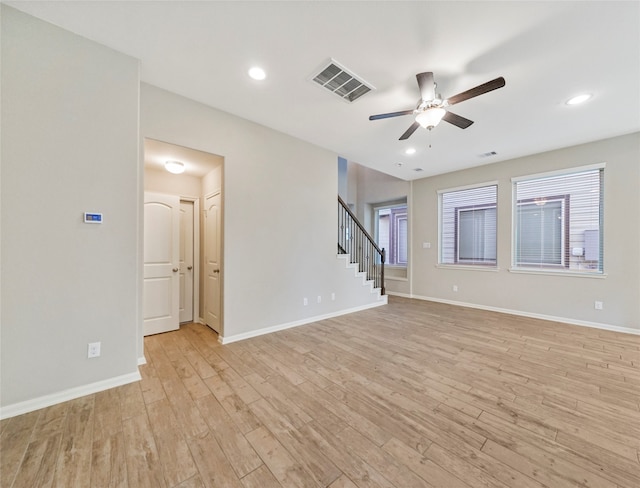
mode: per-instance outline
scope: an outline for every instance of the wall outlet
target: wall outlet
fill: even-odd
[[[429,242],[423,242],[422,246],[423,246],[424,249],[430,249],[431,247],[431,243]]]
[[[335,293],[331,293],[331,300],[334,301],[335,301],[336,295]]]
[[[597,310],[603,310],[603,302],[601,301],[595,301],[594,304],[594,308]]]
[[[322,298],[321,296],[317,296],[317,303],[321,303],[322,302]]]
[[[88,343],[88,358],[95,358],[100,356],[101,354],[101,342],[96,342],[92,343]]]
[[[307,297],[304,297],[303,300],[303,305],[306,306],[308,305],[308,301]]]
[[[459,291],[458,290],[458,286],[457,285],[453,285],[452,287],[452,291],[455,292]]]

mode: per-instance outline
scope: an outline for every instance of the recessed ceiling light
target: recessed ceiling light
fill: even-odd
[[[591,98],[591,94],[580,94],[569,99],[566,103],[568,105],[575,105],[580,104],[590,99]]]
[[[397,162],[396,161],[395,166],[400,167],[404,166],[403,165],[403,163],[401,162]]]
[[[405,150],[405,154],[410,155],[417,153],[415,148],[408,148]]]
[[[178,161],[174,161],[170,160],[165,162],[165,169],[170,172],[174,174],[180,174],[184,172],[185,168],[184,163]]]
[[[264,70],[262,68],[256,67],[252,67],[249,71],[248,73],[251,78],[255,80],[263,80],[266,78],[266,74]]]

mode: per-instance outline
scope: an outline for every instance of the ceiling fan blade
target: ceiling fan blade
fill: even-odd
[[[490,81],[448,98],[448,105],[452,105],[480,95],[494,90],[505,86],[505,79],[502,77],[500,77]]]
[[[401,140],[405,140],[409,138],[417,129],[420,125],[419,123],[415,122],[402,134],[402,136],[398,139]]]
[[[423,101],[431,101],[435,99],[435,85],[433,76],[433,72],[424,72],[422,73],[418,73],[416,76],[420,91],[421,95]]]
[[[444,116],[442,120],[452,124],[462,129],[466,129],[475,122],[458,115],[448,111]]]
[[[413,110],[404,110],[406,111],[401,111],[389,113],[375,115],[371,115],[368,120],[376,120],[394,117],[411,114],[415,111]]]

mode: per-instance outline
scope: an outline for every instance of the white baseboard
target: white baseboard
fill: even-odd
[[[144,356],[140,357],[139,357],[137,362],[138,366],[144,365],[147,364],[146,357]]]
[[[412,295],[396,294],[403,297],[436,302],[465,307],[526,317],[587,327],[636,335],[640,335],[640,329],[636,329],[618,326],[575,319],[528,312],[497,307],[487,306],[463,302],[436,298],[416,295]]]
[[[410,294],[409,294],[397,292],[386,290],[386,294],[391,296],[395,296],[407,298],[415,298]]]
[[[228,344],[242,340],[296,327],[323,320],[376,307],[388,304],[387,296],[383,294],[377,302],[349,309],[318,316],[311,317],[297,321],[287,323],[247,332],[226,337],[220,336],[218,340],[221,344]]]
[[[138,372],[128,374],[69,389],[29,400],[6,406],[0,408],[0,419],[12,417],[64,402],[109,389],[138,381],[142,378]]]

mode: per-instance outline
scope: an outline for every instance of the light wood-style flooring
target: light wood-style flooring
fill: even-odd
[[[174,332],[145,338],[147,364],[140,369],[144,380],[0,422],[2,488],[64,487],[197,488],[353,487],[534,488],[547,487],[640,488],[640,337],[391,296],[389,305],[224,346],[217,343],[217,335],[205,326],[191,323]]]

